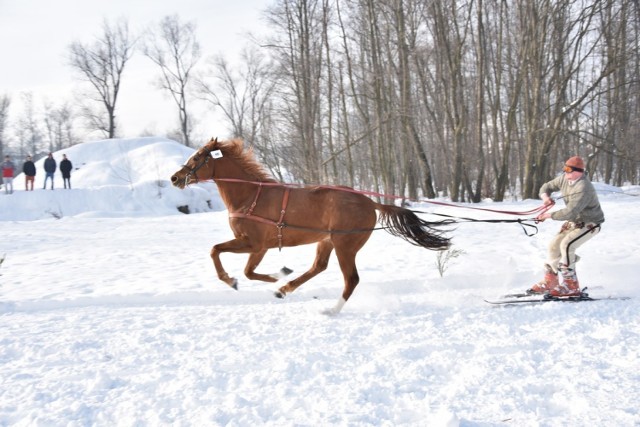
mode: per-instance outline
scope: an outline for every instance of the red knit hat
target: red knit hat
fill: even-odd
[[[582,158],[578,156],[575,156],[570,158],[565,162],[565,166],[566,166],[570,167],[579,172],[584,172],[585,168],[585,164]]]

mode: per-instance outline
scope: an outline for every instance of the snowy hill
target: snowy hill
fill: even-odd
[[[62,177],[58,169],[54,177],[54,191],[50,191],[50,184],[43,190],[45,175],[43,164],[45,159],[39,159],[36,164],[37,173],[33,192],[25,192],[24,174],[19,174],[14,180],[14,194],[8,197],[0,197],[0,220],[33,220],[46,218],[83,215],[90,216],[128,216],[161,215],[176,213],[179,206],[188,206],[190,213],[224,209],[214,184],[208,183],[191,186],[183,192],[170,185],[169,178],[195,150],[171,140],[155,137],[103,140],[84,143],[53,153],[58,167],[64,153],[73,164],[71,178],[72,190],[63,189]]]

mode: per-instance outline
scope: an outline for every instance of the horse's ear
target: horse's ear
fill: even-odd
[[[211,151],[218,143],[218,139],[217,137],[215,138],[212,137],[211,139],[206,145]]]

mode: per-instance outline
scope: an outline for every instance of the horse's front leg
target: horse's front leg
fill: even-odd
[[[237,290],[237,279],[230,277],[224,269],[220,260],[220,254],[225,252],[240,253],[246,253],[251,251],[250,246],[247,242],[239,239],[235,239],[213,246],[210,253],[212,259],[219,279],[226,283],[229,286]]]

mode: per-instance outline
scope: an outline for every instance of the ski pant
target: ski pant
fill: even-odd
[[[576,249],[585,243],[600,232],[601,225],[592,223],[583,223],[565,222],[560,231],[551,241],[548,248],[548,266],[557,274],[561,265],[566,269],[575,270],[575,264],[579,258],[575,253]]]

